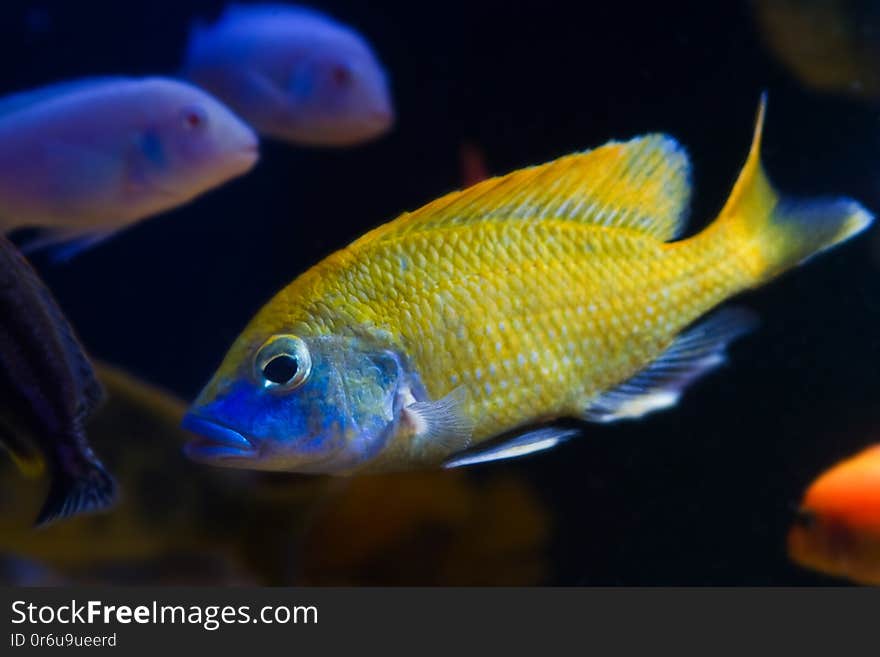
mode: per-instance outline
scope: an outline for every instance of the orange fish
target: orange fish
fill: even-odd
[[[880,443],[836,465],[824,473],[807,489],[795,522],[788,535],[788,549],[791,559],[802,566],[865,584],[880,585]]]

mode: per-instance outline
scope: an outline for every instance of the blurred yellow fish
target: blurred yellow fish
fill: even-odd
[[[555,524],[548,507],[535,488],[520,472],[499,470],[483,478],[463,470],[410,472],[336,479],[347,484],[329,492],[314,508],[296,550],[296,585],[373,586],[417,585],[428,586],[521,586],[546,584],[550,575],[549,549]]]
[[[483,182],[443,198],[376,229],[311,268],[271,300],[248,325],[187,415],[183,425],[200,436],[186,447],[193,459],[232,467],[331,473],[423,467],[444,463],[448,467],[520,455],[555,446],[574,431],[552,426],[534,429],[535,422],[571,417],[603,422],[634,417],[674,405],[686,386],[723,361],[725,345],[751,325],[750,314],[728,309],[684,332],[695,320],[731,296],[756,286],[867,227],[873,218],[859,203],[845,198],[794,202],[778,196],[767,179],[760,161],[763,101],[748,159],[719,218],[700,234],[679,241],[690,196],[689,161],[681,146],[671,137],[655,134],[615,143]],[[488,439],[513,432],[505,442]]]

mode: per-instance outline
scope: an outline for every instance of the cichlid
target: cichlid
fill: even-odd
[[[184,66],[184,75],[225,101],[261,133],[281,140],[308,145],[346,146],[374,139],[389,130],[394,121],[394,109],[383,67],[364,38],[354,30],[315,10],[278,4],[272,5],[230,6],[216,23],[210,26],[196,26],[192,33]]]
[[[38,227],[49,229],[41,244],[73,242],[69,255],[135,222],[186,203],[201,194],[253,168],[258,158],[258,140],[253,131],[217,100],[189,84],[165,78],[101,78],[62,83],[0,99],[0,231],[7,232],[15,228]]]
[[[752,325],[749,312],[727,309],[691,327],[700,317],[732,295],[760,285],[811,256],[866,229],[873,217],[855,201],[844,199],[793,201],[779,196],[770,185],[760,161],[763,101],[749,157],[718,219],[697,236],[679,240],[690,193],[689,159],[675,140],[660,133],[614,143],[482,182],[462,192],[452,193],[376,229],[302,274],[266,305],[247,326],[189,412],[185,426],[201,436],[186,447],[191,458],[226,466],[328,473],[463,464],[520,455],[551,447],[576,431],[552,426],[529,430],[535,423],[570,417],[602,422],[635,417],[676,404],[684,388],[723,361],[725,345]],[[512,432],[500,445],[488,439]]]
[[[788,549],[790,557],[800,565],[829,574],[867,584],[880,585],[880,445],[875,445],[831,468],[810,485],[805,494],[795,521],[788,535]]]
[[[51,478],[49,493],[36,522],[42,524],[79,513],[105,509],[113,503],[115,496],[115,482],[92,451],[85,433],[85,422],[102,400],[103,390],[73,331],[51,294],[31,267],[11,243],[0,235],[0,441],[25,474],[35,476],[47,470]]]

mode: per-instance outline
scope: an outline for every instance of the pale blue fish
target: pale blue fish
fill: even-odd
[[[110,77],[64,82],[0,99],[0,232],[6,233],[18,228],[37,227],[47,230],[38,241],[42,246],[65,242],[73,246],[59,253],[68,255],[138,221],[186,203],[205,192],[249,171],[258,160],[258,140],[254,132],[217,99],[187,83],[161,77],[137,78]]]
[[[365,39],[354,30],[317,11],[303,7],[284,5],[232,5],[213,26],[196,25],[192,33],[184,66],[184,75],[223,100],[262,134],[285,141],[306,145],[347,146],[373,139],[388,131],[394,122],[394,110],[386,75],[380,62]]]

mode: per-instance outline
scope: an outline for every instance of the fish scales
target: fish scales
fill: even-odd
[[[626,379],[664,350],[682,328],[752,280],[743,256],[730,252],[729,241],[721,237],[667,244],[630,231],[557,221],[464,225],[407,234],[388,241],[356,243],[335,256],[318,278],[305,277],[282,292],[280,307],[269,307],[254,321],[279,328],[302,325],[301,333],[347,333],[352,326],[370,325],[393,336],[419,373],[430,396],[439,399],[461,384],[467,388],[468,412],[480,418],[473,437],[477,441],[493,435],[502,427],[524,422],[536,407],[548,409],[548,414],[581,414],[598,392]],[[536,372],[542,383],[539,391],[519,364],[521,359],[531,362],[538,353]],[[320,303],[304,305],[303,300],[318,298]]]

